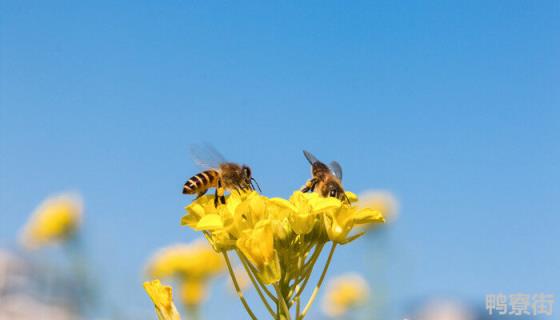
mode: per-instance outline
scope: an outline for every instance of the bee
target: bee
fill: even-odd
[[[254,181],[260,192],[260,187],[256,181],[252,176],[251,170],[248,166],[226,161],[222,155],[209,145],[195,146],[191,147],[191,155],[195,163],[199,166],[206,169],[187,180],[183,187],[182,194],[197,194],[197,199],[204,195],[211,188],[215,188],[214,205],[217,207],[219,203],[225,204],[225,191],[244,191],[255,190],[253,183]]]
[[[300,190],[305,193],[309,191],[318,193],[323,197],[333,197],[345,202],[348,203],[350,202],[344,191],[341,183],[342,177],[342,169],[339,163],[335,161],[331,162],[329,166],[320,161],[313,155],[310,152],[303,150],[304,155],[311,165],[311,170],[312,176]]]

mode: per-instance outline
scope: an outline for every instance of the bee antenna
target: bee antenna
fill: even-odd
[[[351,202],[349,198],[348,197],[344,191],[343,196],[344,194],[344,200],[347,204],[351,204]]]
[[[251,181],[252,181],[254,181],[257,186],[257,187],[260,193],[261,192],[262,192],[260,187],[257,181],[255,181],[257,180],[251,177]],[[252,189],[255,189],[253,185],[252,184],[252,182],[251,183],[252,187],[254,188]]]

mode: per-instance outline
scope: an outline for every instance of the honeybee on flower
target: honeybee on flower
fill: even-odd
[[[316,192],[324,197],[332,197],[337,198],[348,203],[350,202],[349,198],[346,195],[342,186],[342,167],[338,162],[332,161],[329,166],[318,160],[314,155],[309,152],[304,150],[303,152],[305,157],[311,165],[312,178],[308,180],[301,190],[303,192]]]
[[[183,186],[183,194],[197,194],[197,199],[204,195],[210,188],[215,188],[214,203],[216,207],[220,204],[225,204],[225,191],[230,190],[242,191],[255,190],[253,180],[256,184],[256,180],[252,177],[251,167],[227,161],[221,154],[212,147],[208,145],[202,146],[191,146],[191,154],[195,163],[205,170],[191,177]]]
[[[359,198],[353,193],[345,191],[342,186],[342,167],[336,162],[332,162],[329,167],[305,150],[304,155],[311,165],[312,177],[301,190],[295,191],[289,199],[266,197],[247,187],[250,175],[245,174],[245,188],[238,183],[230,183],[231,189],[239,191],[224,195],[223,180],[221,186],[216,182],[217,190],[215,196],[205,196],[206,189],[199,193],[197,198],[185,207],[187,214],[181,219],[181,224],[202,232],[215,251],[223,255],[229,273],[237,293],[244,307],[251,319],[258,319],[243,294],[229,257],[231,251],[239,258],[261,301],[272,318],[287,320],[303,320],[308,313],[321,287],[337,246],[350,243],[365,233],[356,231],[356,226],[370,224],[385,223],[385,218],[380,210],[355,205]],[[303,295],[323,250],[331,242],[327,258],[317,282],[309,298],[305,300]],[[202,185],[204,178],[209,181],[211,174],[207,173],[194,178]],[[195,181],[185,186],[191,192],[195,186]],[[213,151],[215,159],[218,153]]]

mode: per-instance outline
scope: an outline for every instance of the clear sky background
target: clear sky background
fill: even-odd
[[[135,312],[150,311],[150,304],[141,287],[143,264],[155,249],[168,244],[195,239],[198,235],[178,225],[185,205],[192,199],[181,194],[182,183],[197,170],[189,158],[188,145],[208,140],[230,159],[250,164],[266,195],[287,197],[308,178],[308,166],[300,151],[305,148],[327,161],[338,159],[345,171],[345,187],[350,190],[385,189],[394,192],[401,204],[401,218],[381,237],[367,237],[339,251],[331,275],[354,270],[368,274],[374,289],[379,281],[396,316],[401,316],[415,300],[430,296],[450,296],[483,305],[485,293],[555,293],[560,298],[560,233],[560,3],[556,1],[407,1],[399,4],[392,1],[229,2],[187,1],[146,2],[0,1],[0,246],[15,248],[17,233],[31,211],[46,196],[67,190],[81,191],[86,204],[85,239],[95,267],[104,280],[106,297]],[[211,319],[243,311],[237,299],[218,292],[204,312]]]

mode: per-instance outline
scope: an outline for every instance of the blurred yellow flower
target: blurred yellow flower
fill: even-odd
[[[69,194],[64,194],[57,196],[48,198],[35,210],[22,230],[20,237],[21,243],[28,248],[37,248],[48,244],[60,242],[65,240],[72,236],[77,231],[80,226],[82,218],[82,202],[80,196]]]
[[[379,190],[371,190],[363,192],[360,196],[359,201],[355,204],[361,208],[366,208],[377,211],[384,217],[387,222],[392,222],[396,220],[398,216],[399,206],[397,199],[391,192]],[[366,227],[370,227],[373,225],[366,225]]]
[[[222,257],[215,252],[205,241],[198,240],[188,244],[177,244],[159,250],[149,261],[146,268],[149,276],[155,278],[172,278],[176,279],[181,287],[181,299],[184,305],[189,309],[195,309],[207,296],[207,291],[208,281],[225,270],[225,264]]]
[[[225,270],[225,265],[221,256],[216,253],[204,240],[197,240],[187,244],[178,244],[169,246],[161,249],[154,254],[147,264],[147,272],[150,277],[157,278],[175,277],[182,278],[191,278],[204,279],[209,278],[218,274]]]
[[[185,306],[189,309],[194,309],[203,302],[207,296],[207,284],[205,281],[198,279],[185,279],[180,283],[181,289],[181,300]]]
[[[365,303],[369,295],[369,288],[365,279],[358,274],[346,274],[333,279],[328,283],[326,293],[323,300],[323,311],[328,315],[332,317],[338,317],[342,316],[351,310]]]
[[[144,282],[144,288],[147,293],[151,299],[154,305],[159,320],[180,320],[180,316],[173,302],[172,291],[172,287],[162,285],[160,281],[156,279],[151,281]]]

